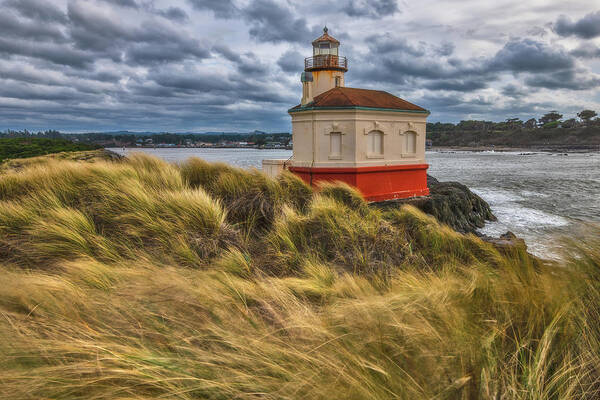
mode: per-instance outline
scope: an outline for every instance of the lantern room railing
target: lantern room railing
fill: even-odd
[[[316,55],[316,56],[305,58],[305,70],[308,71],[323,69],[337,69],[341,70],[346,71],[348,70],[347,61],[346,57],[331,55]]]

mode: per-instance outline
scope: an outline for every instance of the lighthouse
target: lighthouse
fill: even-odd
[[[425,162],[426,130],[426,119],[430,113],[425,109],[384,91],[362,89],[346,87],[344,75],[348,70],[348,60],[339,54],[340,42],[328,34],[328,29],[324,27],[323,34],[313,42],[313,55],[305,59],[304,71],[301,75],[302,93],[301,103],[287,111],[292,119],[293,157],[283,166],[316,188],[322,181],[342,181],[356,187],[368,201],[375,202],[429,195],[426,172],[429,165]],[[275,170],[276,160],[266,160],[263,164],[267,172]]]
[[[347,70],[347,58],[339,56],[339,50],[340,42],[329,35],[327,27],[324,27],[322,36],[313,41],[313,56],[305,59],[305,70],[301,76],[301,80],[303,87],[303,91],[301,105],[303,106],[313,101],[314,97],[319,95],[335,87],[344,87],[344,74]]]

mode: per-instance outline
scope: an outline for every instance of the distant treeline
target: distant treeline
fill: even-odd
[[[38,137],[22,137],[20,138],[0,138],[0,162],[9,159],[34,157],[42,155],[71,151],[84,151],[97,149],[99,146],[93,144],[79,143],[75,143],[67,139]]]
[[[571,129],[581,127],[600,126],[600,119],[595,111],[591,110],[583,110],[577,114],[577,118],[563,120],[563,115],[556,111],[552,111],[544,115],[538,119],[532,118],[525,121],[518,118],[509,118],[502,122],[497,122],[478,120],[464,120],[456,124],[450,123],[427,123],[427,132],[472,131],[479,131],[483,132],[492,131],[504,131],[525,130],[563,128]]]
[[[235,133],[209,134],[185,134],[165,133],[147,134],[125,133],[92,133],[64,134],[55,130],[42,131],[38,132],[8,130],[0,133],[0,137],[10,138],[25,137],[54,138],[61,138],[84,143],[91,143],[106,146],[134,146],[138,143],[142,143],[151,138],[153,144],[164,144],[183,145],[200,142],[205,143],[250,142],[260,145],[270,142],[276,142],[284,144],[288,144],[291,139],[291,134],[287,133],[257,133],[239,134]]]
[[[488,146],[520,147],[547,146],[597,148],[600,144],[600,120],[594,110],[583,110],[577,114],[577,118],[563,120],[563,115],[554,110],[537,119],[533,118],[525,121],[518,118],[511,118],[501,122],[470,120],[462,121],[456,124],[450,123],[427,123],[427,138],[431,140],[434,146],[463,146],[467,147]]]
[[[510,118],[500,122],[480,120],[467,120],[455,123],[427,123],[427,137],[432,140],[434,146],[482,146],[493,145],[508,146],[569,145],[600,146],[600,119],[595,110],[583,110],[577,114],[577,118],[563,119],[563,115],[556,111],[548,112],[538,119],[534,118],[524,120],[517,118]],[[135,133],[131,132],[64,134],[55,130],[50,130],[37,132],[8,130],[0,133],[0,137],[14,137],[62,138],[81,143],[89,143],[107,147],[134,146],[150,142],[154,144],[187,145],[201,143],[220,143],[243,142],[253,143],[258,146],[273,142],[287,145],[291,139],[291,133],[270,133],[256,132],[244,134],[232,133],[186,134],[164,133]]]

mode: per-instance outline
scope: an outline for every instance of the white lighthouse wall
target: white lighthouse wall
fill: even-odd
[[[292,113],[292,128],[294,148],[293,152],[292,165],[299,167],[357,167],[391,165],[418,164],[425,163],[426,114],[388,111],[346,110],[316,110]],[[369,151],[375,144],[377,151],[382,147],[382,154],[376,154]],[[341,152],[337,153],[338,139],[341,139]],[[372,131],[381,138],[374,138],[369,135]],[[332,140],[331,133],[341,135]],[[331,150],[332,143],[337,147]]]

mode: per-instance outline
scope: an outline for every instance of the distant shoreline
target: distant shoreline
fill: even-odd
[[[212,146],[168,146],[164,145],[148,146],[117,146],[112,145],[103,147],[106,149],[122,148],[127,149],[240,149],[263,150],[292,150],[292,146],[264,146],[260,147],[250,146],[222,146],[218,145]]]
[[[558,145],[549,145],[547,146],[515,147],[505,146],[434,146],[426,148],[429,151],[450,152],[454,151],[475,152],[518,152],[529,153],[533,152],[554,153],[600,153],[600,145],[580,146]],[[138,147],[134,146],[110,146],[104,149],[108,149],[122,148],[129,149],[237,149],[260,150],[292,150],[292,147],[260,147],[238,146],[145,146]]]
[[[429,151],[434,151],[449,152],[454,151],[477,152],[518,152],[529,153],[533,152],[554,153],[596,153],[600,152],[600,145],[579,146],[565,145],[557,145],[537,146],[521,147],[499,146],[435,146],[435,145],[426,149]]]

